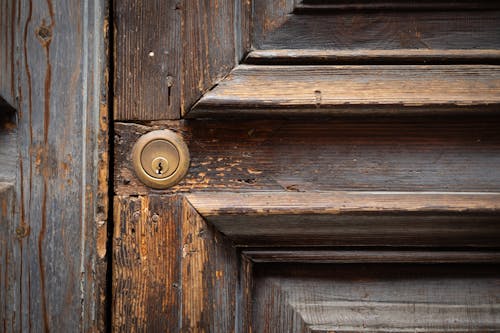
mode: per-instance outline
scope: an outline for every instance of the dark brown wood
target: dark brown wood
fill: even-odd
[[[237,300],[238,269],[238,258],[231,242],[220,234],[212,225],[207,224],[190,203],[184,199],[184,205],[183,218],[177,222],[182,224],[182,327],[180,331],[187,332],[235,332],[235,326],[238,321],[236,317]]]
[[[235,330],[236,292],[238,269],[236,252],[231,243],[203,220],[190,204],[179,196],[115,197],[115,230],[113,240],[114,255],[113,264],[113,330],[119,332],[141,331],[186,332],[231,332]]]
[[[242,255],[249,260],[256,263],[269,262],[317,263],[355,263],[359,264],[366,263],[425,263],[429,264],[456,263],[500,263],[500,252],[496,251],[448,251],[411,250],[402,250],[398,249],[388,250],[327,250],[319,250],[315,249],[311,250],[295,249],[291,250],[283,249],[255,249],[242,251]]]
[[[273,1],[261,0],[253,0],[252,23],[252,48],[259,48],[260,43],[273,31],[286,22],[287,16],[289,14],[293,11],[296,0],[277,0]]]
[[[426,114],[466,112],[474,113],[489,112],[498,112],[500,105],[500,67],[483,65],[431,66],[258,66],[240,65],[223,81],[215,88],[203,96],[190,112],[189,117],[201,117],[237,115],[279,116],[284,115],[363,114],[381,113],[394,114],[422,113]]]
[[[1,219],[8,230],[2,231],[2,249],[8,257],[8,280],[2,280],[2,286],[9,298],[1,300],[0,308],[6,309],[0,316],[1,332],[96,332],[105,330],[107,218],[108,144],[107,75],[107,13],[106,2],[93,0],[56,2],[43,0],[21,0],[17,1],[0,1],[1,32],[0,55],[0,93],[16,110],[16,137],[9,139],[8,153],[12,159],[0,162],[0,169],[15,167],[15,209],[8,220]]]
[[[417,3],[413,1],[403,0],[390,1],[384,0],[349,1],[344,0],[296,0],[295,12],[306,12],[323,13],[327,10],[333,10],[337,12],[342,11],[365,10],[389,10],[393,11],[414,10],[425,11],[432,10],[450,10],[465,9],[469,10],[486,9],[494,9],[500,7],[497,2],[487,1],[473,1],[469,0],[441,1],[424,0]]]
[[[115,62],[115,120],[142,120],[177,119],[188,111],[192,105],[207,91],[228,74],[244,55],[249,46],[250,5],[248,1],[234,1],[230,0],[218,1],[160,1],[156,0],[141,4],[130,0],[115,3],[115,13],[117,30]]]
[[[182,56],[181,40],[182,32],[181,21],[183,8],[180,2],[172,0],[165,1],[155,0],[142,3],[131,0],[114,2],[114,17],[116,29],[115,41],[114,118],[122,120],[176,119],[180,116],[181,75],[180,60]]]
[[[500,245],[500,193],[419,193],[349,192],[295,193],[259,192],[246,194],[228,193],[200,193],[187,195],[188,200],[207,221],[212,223],[224,234],[240,245],[249,246],[298,246],[302,245],[397,246],[468,246],[491,247]]]
[[[115,149],[115,190],[121,195],[154,193],[136,178],[130,162],[130,154],[133,145],[140,135],[155,129],[171,128],[182,133],[189,146],[191,157],[191,165],[188,174],[180,184],[161,193],[196,191],[300,191],[366,190],[371,191],[443,191],[498,192],[500,188],[500,135],[498,129],[498,119],[494,117],[475,117],[450,119],[434,117],[427,120],[412,118],[400,120],[381,118],[377,120],[357,119],[346,121],[221,121],[191,120],[178,123],[160,123],[154,126],[146,126],[120,123],[116,124]]]
[[[11,106],[17,106],[16,98],[17,94],[17,66],[16,62],[19,58],[16,42],[18,37],[16,27],[16,20],[19,9],[20,1],[1,0],[0,3],[0,82],[0,101],[3,97]]]
[[[113,331],[120,332],[140,331],[144,330],[151,331],[176,332],[180,330],[179,323],[180,317],[179,308],[181,304],[181,277],[180,264],[181,256],[179,235],[181,231],[178,221],[182,213],[182,208],[177,197],[165,197],[161,199],[156,197],[139,197],[133,198],[115,197],[114,208],[113,267]]]
[[[356,265],[296,265],[271,263],[267,264],[254,265],[254,301],[252,327],[252,332],[274,332],[276,327],[286,328],[285,332],[388,332],[412,330],[422,332],[495,332],[500,329],[498,321],[499,272],[498,265]]]
[[[332,50],[383,50],[406,49],[457,50],[478,49],[498,49],[500,45],[499,28],[497,23],[500,16],[500,11],[491,10],[487,11],[468,11],[396,12],[398,11],[369,13],[357,12],[315,16],[311,15],[290,15],[287,21],[272,32],[263,41],[258,49],[309,49]]]

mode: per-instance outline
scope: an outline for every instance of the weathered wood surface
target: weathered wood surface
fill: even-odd
[[[17,75],[16,71],[18,64],[16,64],[18,51],[16,42],[18,37],[16,27],[19,9],[20,1],[2,0],[0,3],[0,101],[2,97],[12,106],[17,106],[16,100],[17,92]]]
[[[427,120],[410,118],[405,120],[386,119],[356,119],[348,121],[220,121],[195,120],[159,123],[153,126],[117,123],[115,141],[115,190],[119,195],[197,191],[319,191],[352,190],[383,191],[441,191],[498,192],[500,188],[500,134],[498,130],[498,119],[494,117],[477,117],[449,119],[434,117]],[[163,191],[153,191],[144,186],[135,176],[130,160],[131,148],[140,135],[160,128],[171,128],[181,133],[188,144],[191,157],[191,164],[188,174],[176,187]]]
[[[496,332],[500,330],[498,296],[499,298],[499,265],[367,265],[296,265],[271,263],[273,264],[255,264],[253,317],[251,324],[252,332],[275,332],[276,327],[282,328],[287,332],[408,332],[412,331],[425,332]]]
[[[176,1],[172,0],[164,1],[157,0],[139,3],[133,0],[115,2],[116,33],[115,76],[115,120],[141,120],[177,119],[188,110],[194,102],[219,81],[237,64],[249,46],[249,27],[250,3],[246,1],[206,1],[196,0]]]
[[[22,270],[16,259],[20,257],[20,252],[22,249],[17,243],[19,242],[16,236],[23,237],[24,230],[16,226],[16,204],[15,185],[12,183],[0,182],[0,329],[4,332],[20,332],[22,319],[21,305],[18,292],[20,284]]]
[[[237,270],[236,251],[228,240],[223,237],[211,226],[206,224],[189,203],[179,196],[158,196],[152,195],[136,197],[115,197],[115,227],[113,239],[113,330],[119,332],[153,331],[174,332],[231,332],[235,330]]]
[[[252,26],[251,30],[252,34],[252,48],[259,48],[260,43],[267,38],[267,36],[283,24],[287,20],[287,16],[292,12],[296,1],[294,0],[277,0],[273,1],[261,0],[252,0],[253,7],[252,12]]]
[[[251,249],[242,251],[242,255],[249,260],[255,263],[271,262],[288,263],[338,263],[336,264],[355,263],[359,264],[368,263],[419,263],[426,264],[461,263],[500,263],[500,252],[496,251],[460,251],[438,250],[434,251],[426,250],[405,249],[379,250],[343,250],[313,249],[308,250],[300,249],[289,250],[289,249]]]
[[[187,198],[200,214],[236,243],[242,245],[284,245],[288,246],[305,245],[339,245],[362,246],[368,245],[433,246],[472,246],[488,247],[500,245],[500,193],[435,193],[417,192],[407,193],[355,192],[257,193],[205,193],[188,194]]]
[[[212,90],[203,96],[190,112],[188,117],[207,117],[214,116],[225,117],[237,115],[251,115],[265,117],[288,115],[307,115],[370,114],[374,113],[391,114],[422,113],[426,114],[466,112],[474,113],[489,112],[498,112],[500,108],[500,66],[486,65],[426,66],[264,66],[240,65],[225,79]]]
[[[16,174],[18,161],[17,146],[17,126],[15,117],[16,117],[14,110],[2,105],[2,101],[0,99],[0,182],[9,182],[14,183]]]
[[[7,285],[2,285],[9,297],[9,305],[3,302],[0,306],[7,309],[0,319],[6,332],[97,332],[105,329],[105,292],[107,221],[108,127],[105,35],[107,27],[105,2],[94,0],[57,2],[37,0],[1,1],[2,39],[14,34],[16,41],[5,50],[2,43],[1,55],[14,53],[15,73],[13,83],[8,70],[10,88],[4,85],[2,68],[2,89],[15,89],[13,95],[19,98],[12,106],[17,108],[16,195],[16,212],[8,231],[1,236],[8,248],[10,265],[15,265]],[[11,25],[3,31],[6,17]],[[8,12],[3,11],[6,5],[10,8]]]
[[[323,65],[328,64],[332,65],[347,64],[380,64],[384,65],[389,64],[428,64],[441,65],[446,64],[450,65],[457,64],[496,64],[500,63],[500,50],[496,49],[470,49],[462,50],[452,49],[444,50],[422,49],[398,49],[392,50],[382,49],[378,50],[374,49],[344,50],[320,49],[265,49],[263,50],[256,50],[249,52],[245,59],[245,63],[250,64],[276,64],[289,65],[293,64],[300,65],[308,64]]]
[[[258,45],[254,45],[258,49],[303,49],[358,50],[402,49],[430,49],[437,50],[460,49],[496,49],[500,48],[500,42],[498,22],[500,18],[500,11],[496,10],[480,11],[413,11],[404,12],[391,10],[380,12],[338,12],[328,15],[290,15],[285,22],[275,29]]]
[[[482,1],[460,0],[450,1],[422,0],[417,2],[405,0],[385,1],[386,0],[378,1],[369,0],[363,1],[348,1],[300,0],[296,0],[295,12],[308,12],[323,13],[327,10],[337,11],[368,10],[397,10],[401,11],[406,10],[450,10],[465,9],[469,10],[480,9],[495,9],[500,7],[498,3],[493,1]]]

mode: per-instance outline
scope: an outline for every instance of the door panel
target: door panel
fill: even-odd
[[[498,37],[499,6],[487,1],[413,2],[280,0],[228,1],[150,1],[142,6],[131,0],[115,4],[117,29],[114,162],[113,327],[115,331],[222,332],[437,332],[441,331],[478,332],[499,330],[500,179],[499,82],[500,41]],[[132,146],[144,133],[167,128],[179,134],[189,147],[191,162],[187,175],[175,186],[161,190],[148,188],[136,177],[131,157]]]

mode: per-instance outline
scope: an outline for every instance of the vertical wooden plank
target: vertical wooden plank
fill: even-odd
[[[181,85],[180,80],[180,68],[182,52],[181,35],[181,18],[182,2],[175,0],[154,0],[146,1],[124,0],[115,2],[115,26],[116,30],[115,45],[115,105],[114,116],[116,120],[136,120],[175,119],[179,118]]]
[[[22,241],[22,249],[14,260],[22,273],[15,285],[14,302],[19,305],[17,314],[22,314],[19,331],[50,332],[73,332],[78,331],[95,332],[104,330],[104,294],[106,262],[106,241],[107,197],[107,117],[105,32],[107,28],[105,17],[107,11],[104,0],[72,0],[61,2],[46,0],[18,0],[17,5],[16,25],[20,54],[16,62],[19,66],[18,105],[19,160],[16,178],[19,213],[18,224],[28,231]]]
[[[113,331],[120,332],[180,332],[179,324],[180,295],[180,249],[179,245],[180,233],[179,226],[182,221],[181,202],[177,196],[152,196],[139,197],[115,197],[114,202],[113,270]]]
[[[0,0],[0,96],[8,103],[12,106],[16,106],[16,62],[17,58],[16,37],[16,19],[18,11],[18,1],[10,0]]]
[[[20,239],[24,237],[24,230],[20,228],[16,228],[15,203],[15,186],[11,183],[4,183],[0,182],[0,330],[3,332],[20,332],[21,328],[20,324],[21,320],[21,314],[19,306],[19,300],[16,294],[19,286],[20,270],[15,259],[19,257],[19,250],[22,248]],[[18,235],[16,238],[16,231]]]
[[[237,63],[236,37],[239,37],[235,31],[237,27],[236,11],[240,1],[228,0],[216,1],[186,0],[183,7],[182,40],[184,53],[183,66],[183,85],[182,114],[188,113],[189,109],[201,96],[229,73]]]
[[[139,3],[133,0],[116,1],[115,10],[116,38],[115,67],[115,120],[154,120],[177,119],[186,114],[195,102],[233,69],[249,48],[250,42],[249,34],[251,5],[249,0],[197,0],[167,1],[153,0]]]
[[[182,330],[186,332],[235,332],[235,323],[240,319],[236,319],[236,290],[238,275],[238,266],[236,252],[229,240],[225,238],[210,225],[208,225],[186,199],[184,205],[182,231]]]

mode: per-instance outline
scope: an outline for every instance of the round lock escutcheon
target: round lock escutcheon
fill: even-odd
[[[156,130],[148,133],[140,137],[133,147],[132,154],[133,167],[138,178],[147,186],[157,189],[165,189],[178,183],[186,174],[188,170],[190,161],[189,152],[187,146],[180,135],[170,130]]]

